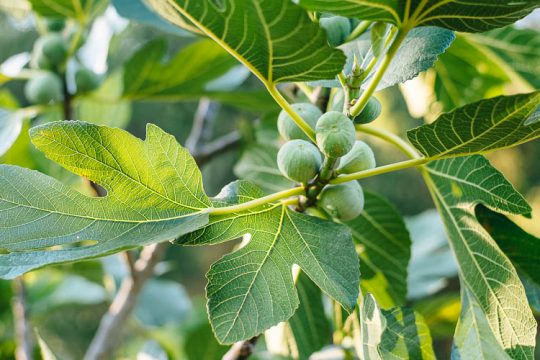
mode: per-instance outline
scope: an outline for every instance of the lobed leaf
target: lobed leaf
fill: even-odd
[[[307,13],[297,5],[288,0],[226,0],[218,3],[212,0],[152,0],[152,7],[164,17],[185,17],[244,64],[268,86],[277,83],[291,81],[306,81],[332,78],[342,70],[345,59],[341,51],[332,48],[328,45],[324,31],[311,21]],[[176,24],[181,25],[177,20]]]
[[[426,156],[432,159],[483,153],[503,148],[511,147],[540,137],[540,91],[528,94],[509,96],[502,96],[477,102],[463,107],[442,115],[434,122],[409,131],[407,135],[412,144]]]
[[[525,0],[521,1],[503,0],[477,0],[468,2],[455,0],[314,0],[299,0],[300,5],[310,10],[333,13],[350,17],[356,17],[364,20],[383,21],[391,23],[399,27],[406,26],[414,27],[424,25],[432,25],[463,32],[481,32],[511,24],[524,17],[540,5],[539,0]]]
[[[365,192],[365,208],[362,214],[355,219],[345,223],[350,229],[358,251],[362,268],[362,279],[361,286],[364,291],[371,293],[384,308],[388,308],[405,303],[407,294],[407,269],[411,253],[411,241],[403,219],[394,206],[385,199],[373,193]]]
[[[445,225],[451,247],[457,260],[459,276],[464,290],[470,295],[470,301],[482,311],[497,342],[513,359],[532,359],[534,353],[536,322],[529,308],[524,289],[512,264],[488,233],[483,229],[475,215],[475,208],[479,203],[500,212],[516,214],[528,214],[531,210],[526,201],[498,171],[491,167],[488,161],[480,155],[461,158],[447,159],[434,162],[426,167],[425,178]],[[489,358],[489,354],[484,352],[485,347],[478,347],[471,358]],[[480,330],[476,329],[474,335],[479,338],[483,337]],[[456,333],[457,338],[464,335]],[[467,312],[467,306],[462,310]],[[470,315],[462,314],[464,318]]]
[[[226,215],[212,216],[207,226],[178,240],[182,245],[202,245],[215,244],[249,235],[247,244],[239,250],[225,256],[213,265],[207,275],[209,281],[207,286],[208,310],[211,323],[218,340],[223,343],[231,343],[250,338],[279,323],[288,320],[294,313],[299,303],[292,276],[292,265],[297,264],[323,291],[350,311],[355,307],[359,286],[359,267],[350,232],[344,226],[292,211],[285,205],[279,203],[265,205],[248,211]],[[261,190],[247,182],[235,182],[226,187],[214,201],[215,207],[241,203],[263,196]]]
[[[167,241],[201,227],[208,222],[207,208],[213,206],[203,191],[201,175],[191,155],[177,143],[173,136],[167,134],[154,125],[148,125],[146,141],[142,141],[122,130],[98,126],[80,122],[57,122],[33,128],[31,132],[33,143],[50,158],[72,172],[97,183],[106,188],[107,196],[103,198],[90,198],[41,173],[12,166],[0,165],[0,226],[2,233],[0,248],[9,254],[0,255],[0,278],[12,278],[30,270],[51,264],[78,260],[101,256],[122,250],[152,243]]]

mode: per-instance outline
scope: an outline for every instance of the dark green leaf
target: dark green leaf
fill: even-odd
[[[468,157],[440,160],[429,164],[425,171],[425,178],[434,200],[445,224],[449,240],[457,262],[462,287],[470,296],[469,301],[479,308],[483,313],[495,338],[503,349],[514,359],[532,359],[535,343],[536,323],[528,305],[524,289],[512,264],[490,236],[480,225],[474,211],[479,203],[501,212],[516,214],[528,214],[531,210],[526,201],[498,171],[490,166],[489,162],[481,156]],[[474,356],[478,358],[487,357],[487,353],[475,352]],[[478,347],[477,351],[482,351],[484,347]],[[477,333],[477,337],[482,337],[482,333]],[[462,336],[457,332],[456,337]]]
[[[525,0],[521,1],[505,0],[478,0],[467,2],[456,0],[333,0],[300,0],[301,5],[311,10],[324,11],[350,17],[355,17],[365,20],[386,21],[401,27],[406,26],[432,25],[464,32],[481,32],[511,24],[527,15],[540,5],[537,0]]]
[[[90,198],[43,174],[14,166],[0,165],[0,225],[3,229],[0,241],[0,249],[7,250],[9,254],[0,256],[0,278],[11,278],[30,270],[50,264],[84,259],[101,256],[133,247],[170,240],[205,225],[208,220],[207,208],[212,206],[203,190],[200,172],[190,154],[176,142],[175,138],[153,125],[147,126],[147,139],[143,142],[123,130],[97,126],[80,122],[56,122],[32,129],[32,139],[35,145],[49,157],[71,171],[103,186],[109,194],[103,198]]]
[[[86,19],[86,17],[94,15],[99,11],[105,9],[108,3],[108,0],[56,0],[52,1],[48,0],[29,0],[33,10],[38,14],[42,16],[56,18],[74,18],[80,20]]]
[[[225,344],[250,338],[275,325],[290,318],[300,303],[294,286],[291,268],[296,263],[322,290],[349,310],[354,308],[358,294],[359,282],[359,266],[350,232],[344,226],[292,211],[285,205],[279,203],[265,205],[245,212],[226,215],[212,216],[209,225],[180,239],[179,243],[186,245],[202,245],[215,244],[245,236],[247,244],[235,252],[227,255],[213,265],[207,275],[209,282],[207,287],[208,309],[211,323],[219,341]],[[235,182],[226,187],[214,201],[215,207],[245,202],[263,195],[258,188],[247,182]]]
[[[365,209],[360,216],[345,224],[350,228],[359,253],[362,271],[362,278],[361,287],[366,292],[372,293],[382,307],[387,308],[405,304],[407,293],[407,269],[410,257],[410,251],[411,241],[406,227],[401,216],[392,204],[381,197],[369,192],[365,192]]]
[[[301,271],[296,282],[300,304],[294,315],[288,320],[294,341],[294,349],[297,354],[296,358],[300,360],[307,360],[311,355],[330,343],[332,334],[330,324],[326,316],[321,291],[313,281],[306,275]]]
[[[408,137],[415,147],[428,157],[434,159],[483,153],[503,148],[511,147],[540,137],[540,91],[528,94],[509,96],[502,96],[473,103],[440,116],[435,122],[419,127],[408,132]]]
[[[152,0],[152,5],[162,16],[170,18],[183,16],[218,43],[245,65],[268,86],[281,82],[331,79],[342,70],[345,58],[342,53],[328,45],[324,31],[311,21],[307,13],[297,5],[288,0],[259,1],[255,0],[237,0],[233,2],[221,2],[217,3],[213,0],[199,0],[195,2],[187,0]]]

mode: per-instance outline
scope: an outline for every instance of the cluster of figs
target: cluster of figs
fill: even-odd
[[[66,28],[66,23],[62,20],[51,19],[46,21],[46,33],[37,39],[34,45],[30,63],[30,67],[36,71],[36,75],[31,78],[25,85],[25,96],[31,103],[38,104],[48,104],[62,101],[65,94],[65,85],[63,80],[69,55],[72,47],[74,51],[85,43],[84,34],[80,33],[74,28]],[[99,86],[101,81],[100,76],[89,69],[79,64],[78,68],[74,74],[74,79],[77,93],[86,93],[94,90]]]
[[[308,103],[301,103],[293,104],[292,108],[316,131],[316,144],[314,144],[285,111],[281,112],[278,118],[278,129],[280,134],[286,141],[280,148],[277,158],[278,167],[283,176],[308,188],[319,180],[324,161],[330,161],[337,165],[332,170],[332,177],[364,171],[374,168],[376,164],[374,153],[370,146],[362,141],[356,140],[356,131],[354,123],[369,123],[379,116],[381,107],[376,99],[372,98],[362,113],[353,120],[341,112],[331,111],[324,113],[315,105]],[[361,186],[356,180],[334,185],[325,185],[317,196],[316,205],[332,217],[341,221],[349,221],[360,215],[364,207],[364,194]]]

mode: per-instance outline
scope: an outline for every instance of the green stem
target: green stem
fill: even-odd
[[[367,31],[369,27],[372,23],[371,21],[361,21],[357,26],[345,40],[345,43],[355,40]]]
[[[351,109],[350,112],[353,117],[354,117],[360,114],[376,90],[378,85],[382,79],[385,73],[392,61],[404,39],[405,39],[409,30],[408,28],[403,28],[398,30],[397,34],[382,62],[366,90],[364,91],[359,99]]]
[[[331,184],[340,184],[345,183],[351,181],[358,180],[379,175],[384,174],[422,165],[428,162],[428,159],[424,158],[417,158],[379,167],[372,169],[354,173],[340,176],[334,179],[329,182]]]
[[[421,158],[420,154],[410,145],[403,139],[395,134],[389,131],[369,125],[356,125],[357,131],[371,135],[375,136],[395,146],[410,158],[413,159],[417,159]]]
[[[315,136],[315,132],[310,126],[291,106],[278,90],[275,85],[272,85],[267,87],[268,90],[271,95],[284,111],[286,111],[288,114],[301,130],[314,142],[316,142]]]
[[[230,206],[218,208],[213,208],[209,209],[209,214],[214,215],[223,215],[245,211],[254,208],[276,201],[295,196],[302,195],[304,192],[304,187],[298,187],[294,188],[275,193],[270,195],[237,205]],[[289,202],[285,202],[285,204],[289,204]]]

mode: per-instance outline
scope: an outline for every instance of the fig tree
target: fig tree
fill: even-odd
[[[331,111],[320,117],[316,126],[316,137],[319,148],[326,156],[333,158],[338,158],[343,156],[349,152],[353,146],[355,141],[355,128],[351,120],[341,112]]]
[[[351,25],[349,19],[341,16],[331,16],[333,17],[320,18],[320,26],[326,31],[327,37],[329,44],[335,47],[340,45],[344,43],[346,38],[348,37],[351,31]]]
[[[354,120],[355,123],[366,124],[371,122],[375,120],[380,116],[382,108],[381,104],[375,97],[371,97],[363,110]]]
[[[343,221],[349,221],[359,216],[363,210],[364,206],[364,196],[362,188],[357,181],[352,181],[346,183],[335,185],[329,185],[324,188],[319,196],[318,202],[318,206],[324,210],[333,217]]]
[[[361,141],[356,141],[351,151],[341,158],[337,172],[339,174],[348,174],[362,171],[374,168],[376,164],[374,153],[372,149],[365,142]]]
[[[297,126],[293,119],[289,116],[287,112],[283,111],[279,115],[277,124],[280,135],[286,140],[301,139],[308,141],[309,139],[305,133]],[[322,114],[321,110],[315,105],[308,103],[298,103],[290,106],[313,128],[315,128],[317,121]]]
[[[316,147],[311,143],[307,141],[296,139],[285,143],[278,152],[277,161],[279,169],[284,176],[294,181],[306,184],[317,175],[322,162],[321,155]]]
[[[100,77],[94,72],[89,69],[85,68],[80,68],[75,74],[75,81],[78,93],[82,93],[89,92],[95,90],[100,84]]]
[[[25,95],[30,102],[38,104],[46,104],[50,102],[61,101],[63,96],[63,85],[61,79],[55,74],[51,72],[45,72],[27,81],[25,88]]]

